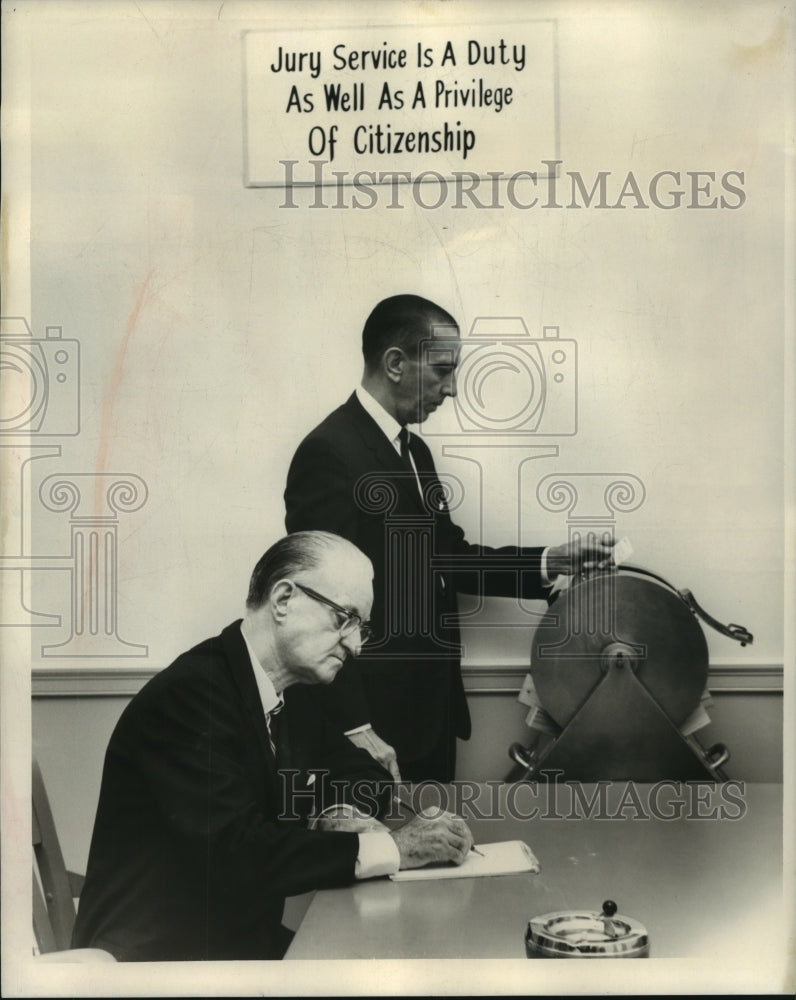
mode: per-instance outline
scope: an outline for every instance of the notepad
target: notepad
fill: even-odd
[[[510,841],[476,845],[484,857],[471,853],[461,865],[432,865],[421,868],[403,870],[389,877],[395,881],[407,881],[491,876],[518,873],[537,873],[541,870],[539,863],[529,846],[524,841]]]

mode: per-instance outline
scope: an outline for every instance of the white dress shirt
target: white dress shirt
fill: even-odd
[[[356,396],[361,405],[377,424],[400,456],[400,445],[399,436],[402,426],[364,387],[358,386],[355,391]]]
[[[386,830],[358,833],[359,848],[355,866],[355,879],[365,879],[385,875],[393,874],[399,870],[400,858],[398,848],[390,834]],[[267,673],[260,663],[245,633],[241,630],[249,655],[265,717],[272,749],[276,753],[270,727],[270,716],[275,711],[279,711],[285,702],[277,693]]]

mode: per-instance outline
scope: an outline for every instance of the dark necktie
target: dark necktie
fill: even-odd
[[[414,470],[411,462],[409,444],[409,432],[405,426],[402,426],[399,433],[400,453],[402,459],[407,468],[414,473]]]
[[[408,471],[412,474],[419,493],[422,498],[422,487],[418,473],[417,462],[413,465],[412,458],[415,454],[414,450],[410,444],[410,433],[404,425],[398,435],[399,439],[401,459]]]

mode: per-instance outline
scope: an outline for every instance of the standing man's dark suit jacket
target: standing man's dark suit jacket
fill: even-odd
[[[73,936],[73,947],[103,947],[121,960],[269,959],[281,957],[285,947],[281,919],[285,896],[343,885],[353,880],[359,840],[356,834],[310,831],[297,818],[276,822],[279,815],[307,813],[314,807],[305,778],[291,777],[289,785],[306,790],[298,803],[286,806],[248,651],[237,622],[192,649],[148,682],[122,713],[107,750],[85,884]],[[313,724],[306,708],[299,714],[314,727],[294,732],[294,708],[303,698],[301,690],[277,716],[280,765],[283,751],[291,768],[328,768],[334,776],[385,782],[390,775],[318,718]],[[328,785],[319,777],[313,786],[319,797]]]
[[[362,655],[343,669],[330,687],[313,691],[345,732],[369,720],[377,734],[395,748],[404,778],[450,780],[455,777],[446,764],[439,773],[418,773],[412,764],[425,758],[438,759],[435,749],[470,735],[470,721],[460,670],[460,636],[457,621],[456,591],[541,599],[548,595],[539,575],[542,549],[494,548],[467,543],[462,531],[451,519],[428,448],[420,437],[413,435],[413,455],[428,501],[422,501],[415,476],[407,470],[392,444],[353,394],[301,442],[290,465],[285,494],[287,531],[322,529],[342,535],[361,549],[374,564],[373,643],[365,647]],[[513,561],[510,569],[501,568],[509,559]]]

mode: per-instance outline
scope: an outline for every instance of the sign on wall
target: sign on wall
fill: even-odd
[[[305,30],[244,32],[245,182],[247,186],[289,186],[293,184],[337,184],[390,183],[474,174],[480,177],[530,170],[545,172],[544,160],[555,160],[558,150],[556,38],[553,20],[536,20],[499,26],[379,27],[313,33]]]

